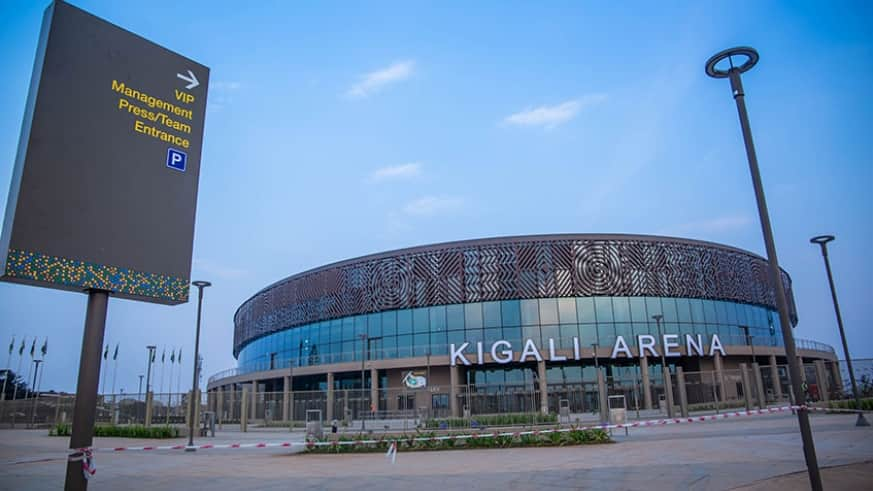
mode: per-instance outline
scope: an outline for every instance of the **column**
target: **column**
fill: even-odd
[[[378,370],[371,367],[370,370],[371,387],[370,392],[371,408],[371,417],[375,419],[375,413],[378,409],[379,397],[379,388]]]
[[[667,413],[668,417],[673,418],[674,416],[674,398],[673,393],[672,380],[670,372],[668,366],[662,367],[666,403],[667,407]]]
[[[677,366],[677,383],[678,387],[681,416],[686,418],[689,417],[686,385],[685,381],[684,372],[682,368]]]
[[[242,386],[241,400],[240,398],[241,405],[240,418],[240,430],[243,432],[247,432],[248,412],[248,400],[249,402],[248,391],[249,389],[247,385]]]
[[[726,396],[725,392],[725,388],[723,368],[723,361],[720,353],[716,351],[714,358],[714,362],[716,374],[716,381],[718,388],[718,396],[717,407],[721,403],[725,401]]]
[[[451,416],[455,418],[459,417],[458,396],[459,374],[459,366],[449,366],[450,373],[449,402]]]
[[[773,385],[774,395],[777,401],[781,400],[783,396],[782,394],[781,385],[777,363],[776,356],[771,354],[769,358],[769,362],[771,374],[771,378],[773,381]]]
[[[598,369],[597,374],[598,389],[600,412],[600,423],[606,423],[609,421],[609,414],[608,401],[605,377],[602,371]]]
[[[287,422],[291,419],[289,419],[291,384],[291,376],[283,376],[283,401],[282,416],[282,420]]]
[[[759,409],[763,409],[767,406],[763,384],[763,379],[761,374],[760,365],[756,362],[752,362],[752,369],[753,375],[752,379],[756,387],[757,400]]]
[[[652,404],[651,387],[649,371],[648,362],[646,357],[641,357],[640,360],[641,382],[641,389],[643,393],[644,409],[648,410],[652,410]]]
[[[819,359],[814,361],[816,372],[817,383],[820,400],[824,402],[829,401],[829,389],[826,369],[825,368],[824,361]]]
[[[751,411],[751,396],[752,398],[748,368],[746,363],[740,363],[740,367],[743,389],[743,394],[745,405],[746,411]]]
[[[545,361],[539,361],[537,365],[538,379],[540,395],[540,411],[542,415],[547,415],[549,411],[548,402],[548,393]]]
[[[334,374],[330,371],[327,375],[327,397],[326,420],[331,423],[335,418],[334,411]]]

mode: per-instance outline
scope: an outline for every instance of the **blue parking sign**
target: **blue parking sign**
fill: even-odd
[[[186,170],[187,155],[183,152],[169,147],[167,154],[167,159],[166,163],[167,167],[183,172]]]

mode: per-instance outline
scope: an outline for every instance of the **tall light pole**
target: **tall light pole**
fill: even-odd
[[[861,409],[861,404],[860,393],[856,382],[844,329],[834,284],[827,251],[827,243],[836,239],[831,235],[824,235],[811,238],[809,242],[820,245],[825,265],[836,316],[842,343],[848,371],[853,389],[854,398],[858,412],[858,418],[856,422],[856,426],[869,426],[870,424],[865,418]]]
[[[362,349],[361,372],[361,402],[363,403],[365,392],[365,370],[366,350],[368,343],[368,333],[363,333],[359,335],[362,340]],[[365,431],[365,421],[366,411],[361,411],[361,432]]]
[[[658,343],[660,346],[660,357],[662,369],[662,382],[664,386],[664,392],[667,409],[667,414],[670,419],[674,417],[672,393],[672,387],[667,387],[669,370],[666,363],[664,341],[661,329],[661,322],[663,318],[663,314],[655,314],[651,317],[656,320],[658,335]]]
[[[793,391],[797,398],[801,397],[801,370],[798,363],[789,312],[789,308],[778,260],[762,183],[744,99],[744,92],[740,75],[755,66],[759,59],[759,54],[755,49],[748,47],[736,47],[716,53],[706,63],[705,68],[707,75],[716,78],[729,78],[733,97],[736,103],[756,199],[770,270],[770,279],[774,288]],[[807,408],[800,408],[797,412],[798,420],[811,487],[815,491],[823,490]],[[721,62],[728,60],[729,69],[725,70],[716,66]],[[742,64],[734,66],[734,57],[739,58]]]
[[[198,302],[196,326],[193,376],[191,394],[189,404],[189,441],[185,451],[194,451],[197,449],[193,445],[193,439],[196,409],[196,404],[200,403],[197,397],[198,390],[199,362],[199,343],[203,295],[203,289],[212,285],[207,281],[193,281],[192,284],[198,288]]]
[[[33,379],[32,388],[35,394],[33,399],[34,401],[32,407],[31,422],[30,426],[33,427],[35,420],[35,416],[39,394],[37,390],[37,376],[39,368],[39,364],[44,361],[40,359],[34,359],[33,362],[35,366],[34,371]]]
[[[660,356],[662,368],[666,368],[666,364],[664,352],[662,332],[661,329],[661,321],[663,318],[663,314],[655,314],[651,317],[656,320],[658,335],[658,343],[661,347],[660,352]]]
[[[142,375],[138,375],[139,379],[138,397],[141,397],[142,395],[142,380],[144,376]]]
[[[150,345],[146,347],[148,352],[147,374],[146,377],[146,394],[147,396],[151,389],[150,385],[150,381],[151,367],[153,360],[156,347],[155,345]]]

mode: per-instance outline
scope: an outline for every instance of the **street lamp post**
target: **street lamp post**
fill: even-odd
[[[151,368],[156,348],[153,344],[146,347],[148,352],[147,368],[146,385],[146,396],[150,391],[150,380]]]
[[[203,293],[203,288],[211,286],[211,283],[207,281],[195,281],[191,283],[198,288],[198,302],[196,326],[193,376],[191,394],[189,404],[189,441],[185,451],[194,451],[197,449],[193,445],[193,439],[196,409],[199,402],[197,398],[198,389],[199,363],[199,343],[201,320]]]
[[[145,375],[138,375],[139,379],[138,397],[142,398],[142,380],[144,376]]]
[[[848,372],[853,389],[853,393],[858,413],[858,417],[856,422],[856,426],[870,426],[869,422],[865,418],[861,408],[861,404],[860,393],[856,382],[851,359],[845,334],[843,324],[831,271],[827,250],[827,243],[836,239],[831,235],[814,236],[809,242],[821,245],[820,246],[825,265],[839,330],[843,347]]]
[[[758,211],[770,269],[770,278],[774,288],[793,391],[799,398],[802,393],[800,367],[797,360],[787,298],[779,265],[763,188],[744,98],[744,92],[741,80],[741,74],[749,70],[758,62],[759,54],[755,49],[748,47],[736,47],[716,53],[706,63],[705,68],[707,75],[716,78],[729,78],[732,92],[737,108],[756,198]],[[807,408],[801,408],[797,412],[798,420],[811,487],[815,491],[821,491],[822,485]],[[729,70],[721,69],[716,65],[726,60],[729,64]],[[744,60],[740,66],[734,66],[734,56]]]
[[[660,346],[660,357],[662,369],[662,382],[664,386],[664,392],[667,408],[667,414],[670,418],[674,417],[673,410],[673,402],[672,397],[667,397],[671,393],[667,391],[672,389],[672,387],[668,389],[667,384],[667,376],[669,371],[666,363],[664,342],[661,327],[661,322],[663,318],[663,314],[655,314],[651,317],[656,320],[658,335],[658,343]]]

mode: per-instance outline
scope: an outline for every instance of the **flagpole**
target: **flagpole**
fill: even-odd
[[[15,340],[13,335],[12,343],[11,341],[6,367],[6,373],[4,379],[3,387],[2,392],[2,396],[0,396],[0,400],[6,401],[6,389],[11,370],[11,356],[14,349]]]
[[[106,371],[105,366],[101,369],[102,381],[101,392],[104,396],[104,399],[106,394],[105,388],[106,378]],[[108,345],[107,344],[103,355],[103,359],[105,362],[108,356]],[[102,363],[101,366],[103,365]]]
[[[33,363],[30,363],[27,378],[25,379],[25,383],[29,380],[30,380],[31,373],[33,369]],[[33,353],[36,340],[36,336],[33,340],[33,344],[30,352],[31,360],[33,360]],[[26,390],[24,399],[27,400],[28,398],[28,394]],[[31,393],[33,388],[34,387],[31,387]]]
[[[117,348],[116,346],[116,351],[113,358],[114,363],[113,378],[112,389],[112,393],[115,394],[116,392],[117,367]]]
[[[23,355],[24,347],[26,343],[26,335],[22,340],[21,348],[19,350],[19,360],[18,367],[16,373],[16,377],[20,376],[22,359],[23,359]],[[14,384],[13,401],[16,400],[18,384]]]

